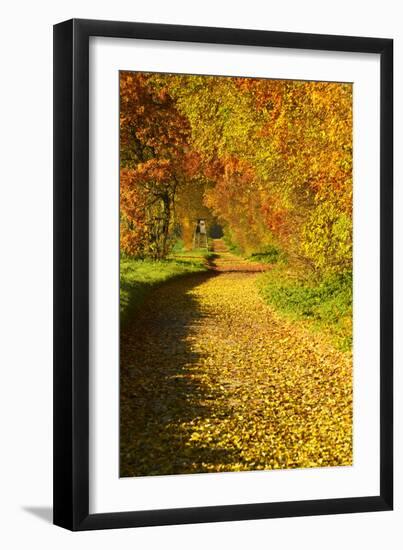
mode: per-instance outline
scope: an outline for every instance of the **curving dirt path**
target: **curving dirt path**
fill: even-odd
[[[230,269],[177,279],[156,289],[148,299],[141,311],[121,336],[121,476],[128,476],[346,465],[352,464],[352,368],[351,357],[335,350],[278,317],[260,298],[256,281],[257,273]]]

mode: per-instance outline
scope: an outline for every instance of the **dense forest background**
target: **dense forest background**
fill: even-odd
[[[120,77],[121,113],[121,245],[126,254],[159,258],[166,257],[179,227],[185,244],[190,245],[194,219],[198,217],[217,218],[224,226],[232,241],[245,253],[264,249],[271,245],[278,246],[291,258],[319,274],[331,271],[339,273],[351,269],[352,253],[352,88],[350,84],[219,77],[168,75],[122,72]]]
[[[343,333],[344,348],[351,343],[352,263],[352,85],[347,83],[317,82],[230,77],[141,73],[122,71],[120,75],[120,224],[122,257],[160,262],[171,258],[174,250],[190,251],[196,219],[205,218],[208,226],[220,224],[230,250],[247,258],[263,260],[281,266],[266,276],[262,291],[268,300],[282,310],[297,312],[299,316],[327,321]]]

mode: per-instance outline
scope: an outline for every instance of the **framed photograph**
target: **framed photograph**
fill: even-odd
[[[386,39],[72,19],[54,26],[54,524],[73,530],[82,530],[391,510],[393,505],[392,389],[393,297],[392,254],[393,246],[392,109],[393,41]]]

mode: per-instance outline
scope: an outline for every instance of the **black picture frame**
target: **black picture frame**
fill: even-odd
[[[393,374],[392,370],[393,348],[393,150],[393,39],[334,36],[265,31],[72,19],[54,26],[54,524],[72,530],[84,530],[224,521],[391,510],[393,505]],[[380,294],[380,493],[351,498],[231,505],[93,514],[89,512],[89,205],[89,41],[91,36],[288,48],[381,54],[380,192],[381,223]]]

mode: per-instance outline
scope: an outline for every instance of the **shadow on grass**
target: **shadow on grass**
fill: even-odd
[[[141,306],[149,293],[168,281],[183,277],[186,277],[193,273],[204,273],[208,267],[203,257],[201,262],[194,258],[180,260],[171,258],[167,260],[158,261],[145,261],[133,259],[126,259],[121,262],[120,283],[120,324],[122,329]]]
[[[191,290],[211,277],[218,276],[213,271],[173,280],[153,290],[131,321],[127,323],[121,333],[120,364],[120,473],[121,477],[193,473],[218,470],[220,466],[238,461],[237,452],[232,449],[216,448],[213,441],[208,448],[190,440],[193,431],[192,424],[211,417],[213,412],[213,405],[220,396],[218,385],[204,383],[199,367],[203,357],[191,349],[191,340],[201,329],[203,318],[208,314],[202,311]],[[225,417],[229,414],[224,410],[220,413]]]

